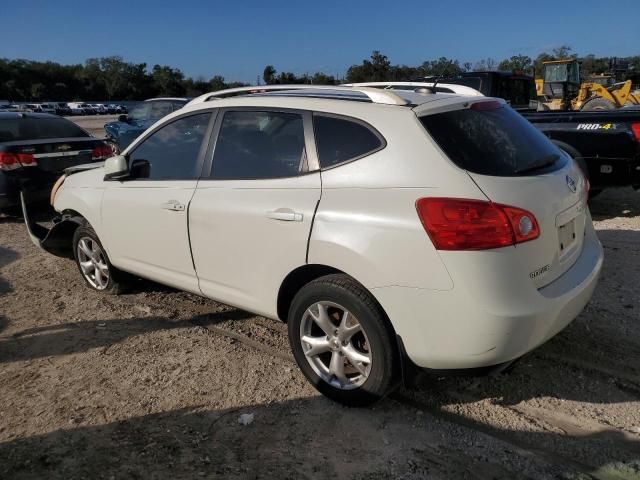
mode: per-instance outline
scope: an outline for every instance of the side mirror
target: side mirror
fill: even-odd
[[[118,116],[118,121],[121,122],[127,122],[128,118],[128,116],[126,114],[122,114]]]
[[[132,178],[137,179],[142,179],[149,178],[150,175],[151,165],[149,161],[142,159],[137,159],[132,162],[129,174]]]
[[[104,181],[113,180],[117,180],[122,179],[128,176],[128,169],[127,160],[125,156],[120,155],[116,155],[107,159],[104,165]]]

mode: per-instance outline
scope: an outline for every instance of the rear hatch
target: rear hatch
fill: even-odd
[[[587,200],[587,183],[578,166],[524,118],[502,102],[486,100],[459,105],[457,109],[419,117],[431,136],[450,160],[465,170],[490,201],[527,210],[535,216],[540,230],[540,237],[511,247],[522,251],[519,260],[535,286],[541,288],[559,277],[571,267],[581,253],[588,219]]]

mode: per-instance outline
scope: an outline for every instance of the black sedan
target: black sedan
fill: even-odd
[[[71,121],[51,114],[0,112],[0,211],[7,212],[19,210],[20,200],[19,193],[21,188],[25,190],[27,200],[31,202],[43,201],[48,199],[51,187],[62,174],[64,169],[72,166],[105,160],[111,153],[111,149],[102,141],[94,137]]]

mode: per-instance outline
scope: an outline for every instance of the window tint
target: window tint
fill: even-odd
[[[145,178],[154,180],[173,179],[194,179],[200,175],[198,160],[200,148],[209,122],[210,114],[204,113],[181,118],[159,129],[141,143],[129,156],[129,167],[133,178]]]
[[[157,120],[167,115],[173,111],[172,102],[167,102],[159,101],[157,102],[149,102],[152,104],[151,107],[150,118],[156,120]]]
[[[225,113],[216,144],[213,162],[212,177],[216,179],[253,179],[295,176],[303,169],[306,162],[306,155],[304,137],[303,119],[301,115],[289,113],[260,111],[230,111]]]
[[[530,123],[508,106],[497,108],[477,110],[471,109],[463,109],[419,117],[431,136],[450,159],[461,168],[484,175],[503,176],[530,175],[537,171],[541,172],[561,168],[565,156],[539,131]]]
[[[382,147],[382,141],[371,129],[359,123],[344,119],[320,115],[314,115],[314,129],[317,148],[321,168],[326,168],[368,154]]]
[[[87,137],[90,135],[72,122],[61,118],[40,118],[26,117],[24,118],[14,118],[0,119],[0,130],[3,141],[35,140],[44,139],[79,137]]]

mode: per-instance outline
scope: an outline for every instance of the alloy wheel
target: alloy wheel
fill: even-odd
[[[336,388],[344,390],[350,390],[360,387],[367,379],[371,371],[372,357],[370,343],[362,326],[354,315],[345,308],[338,304],[326,301],[313,303],[304,313],[300,326],[300,341],[306,358],[315,373],[326,382]]]
[[[98,290],[104,290],[108,285],[110,276],[109,267],[106,261],[106,257],[99,244],[93,239],[89,237],[83,237],[78,241],[77,248],[77,255],[78,261],[82,274],[91,286]]]

